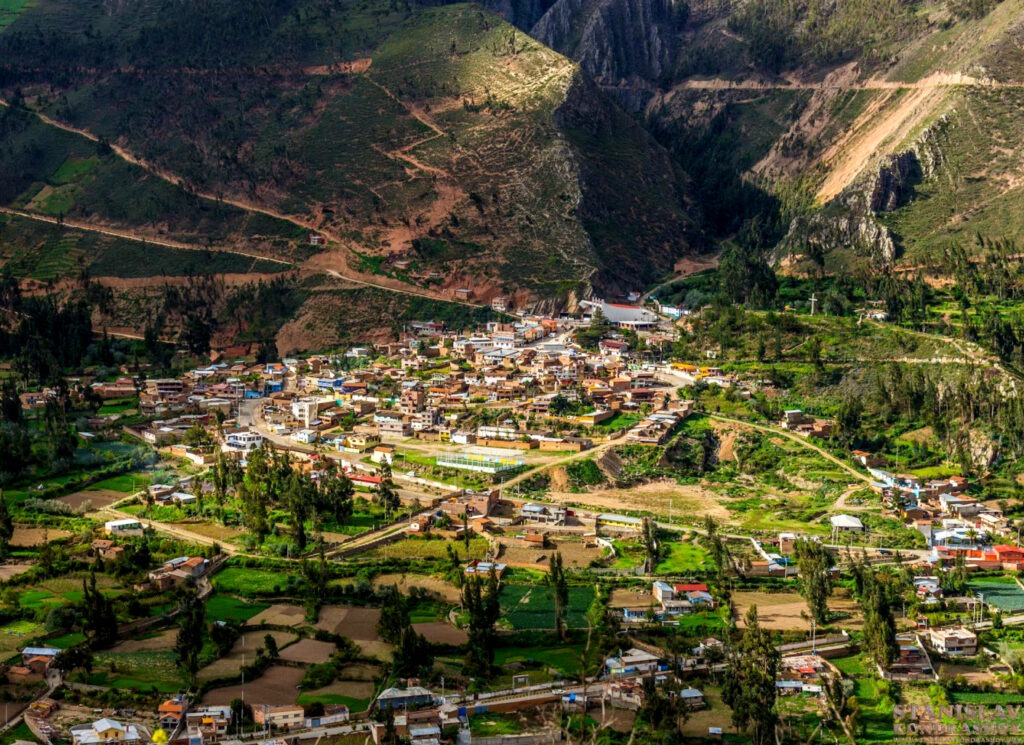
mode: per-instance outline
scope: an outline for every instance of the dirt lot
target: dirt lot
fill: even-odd
[[[743,628],[745,615],[751,605],[757,605],[759,622],[764,627],[771,630],[811,630],[810,619],[801,616],[807,614],[807,604],[799,595],[792,593],[736,592],[732,595],[738,625]],[[851,599],[833,597],[829,602],[829,608],[834,611],[852,615],[854,617],[836,622],[837,627],[852,630],[859,628],[861,624],[860,615],[856,603]]]
[[[284,604],[276,604],[258,614],[248,622],[252,625],[259,625],[263,624],[285,626],[297,626],[304,622],[306,615],[305,610],[301,606]]]
[[[649,593],[623,589],[614,589],[611,594],[608,605],[613,608],[634,607],[640,607],[656,605],[656,601],[653,595]]]
[[[468,636],[464,630],[457,629],[445,622],[433,622],[429,623],[423,623],[413,624],[414,630],[425,637],[428,641],[433,643],[457,645],[464,644],[468,641]]]
[[[541,549],[524,547],[520,541],[511,539],[502,539],[503,549],[499,559],[505,563],[514,564],[531,564],[546,565],[553,551],[559,551],[566,566],[573,567],[586,567],[593,561],[607,554],[606,550],[594,544],[589,545],[585,540],[549,540],[549,548]]]
[[[253,705],[277,705],[294,704],[299,694],[298,686],[304,675],[304,669],[280,666],[271,666],[261,678],[245,683],[244,696],[246,703]],[[229,705],[233,699],[242,697],[242,685],[235,685],[211,690],[203,697],[203,703],[213,705]]]
[[[113,652],[122,652],[126,653],[148,651],[163,651],[173,649],[176,643],[177,629],[175,628],[156,633],[149,638],[131,639],[122,642],[114,647]]]
[[[333,633],[340,634],[356,641],[373,641],[378,640],[377,626],[381,613],[380,609],[348,606],[325,606],[321,611],[316,627]]]
[[[309,692],[311,696],[330,694],[338,695],[356,699],[368,700],[373,698],[375,691],[375,687],[374,683],[369,681],[339,680],[329,686],[311,691]]]
[[[298,642],[289,646],[281,651],[280,656],[282,660],[291,661],[309,664],[325,662],[337,649],[334,644],[310,639],[303,639]]]
[[[549,495],[552,501],[575,503],[611,511],[634,510],[646,510],[658,515],[668,515],[670,504],[675,515],[689,514],[710,515],[718,521],[728,521],[731,516],[728,510],[721,505],[716,494],[698,485],[681,485],[669,480],[662,480],[627,489],[608,489],[581,493],[553,492]]]
[[[43,544],[45,542],[68,537],[72,535],[69,531],[54,529],[30,528],[17,526],[14,530],[12,538],[10,542],[11,546],[28,547],[32,547]]]
[[[0,565],[0,581],[5,581],[31,568],[34,564],[26,563],[17,563],[13,564],[4,564]]]
[[[251,663],[255,658],[257,649],[264,646],[264,638],[268,632],[274,637],[279,649],[296,639],[296,635],[281,631],[251,631],[242,635],[235,644],[229,653],[201,670],[198,675],[200,682],[238,674],[243,664],[243,660],[247,663]],[[282,657],[289,649],[282,649]]]
[[[232,543],[238,540],[243,535],[243,531],[238,529],[204,521],[185,521],[172,524],[180,527],[193,533],[225,543]]]
[[[125,494],[117,491],[102,489],[92,490],[81,491],[59,498],[58,501],[64,502],[70,505],[75,510],[80,509],[85,502],[91,503],[91,510],[97,510],[108,506],[119,500],[125,498]]]
[[[372,582],[374,589],[389,585],[396,585],[401,592],[408,592],[408,588],[413,586],[426,589],[437,594],[447,602],[456,603],[460,602],[460,594],[457,588],[445,581],[431,576],[412,574],[383,574],[376,577]]]
[[[373,681],[380,673],[380,669],[376,666],[365,664],[352,664],[344,667],[339,676],[340,680],[353,681]]]

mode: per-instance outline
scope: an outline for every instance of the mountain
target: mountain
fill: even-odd
[[[962,0],[847,0],[838,4],[798,0],[695,0],[691,3],[656,0],[558,0],[531,29],[536,37],[575,60],[603,88],[647,125],[692,178],[711,235],[764,249],[782,271],[875,272],[923,268],[940,273],[950,271],[949,248],[977,254],[993,242],[1013,247],[1023,237],[1021,223],[1012,218],[1024,205],[1019,110],[1024,101],[1024,6],[1020,1]]]
[[[355,3],[320,0],[75,0],[16,1],[0,18],[0,89],[8,106],[0,112],[0,170],[13,175],[0,186],[1,236],[9,265],[24,276],[50,282],[88,275],[120,290],[127,283],[215,270],[242,279],[283,273],[322,288],[326,280],[373,286],[412,298],[452,298],[456,287],[469,287],[480,302],[505,293],[524,303],[559,303],[585,293],[624,294],[668,274],[679,259],[707,248],[687,176],[661,144],[566,58],[476,5],[431,6],[388,0]],[[527,3],[502,8],[523,23],[539,18],[547,8]],[[148,264],[151,249],[164,257]]]

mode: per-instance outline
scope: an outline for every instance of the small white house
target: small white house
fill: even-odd
[[[144,531],[143,523],[136,519],[122,519],[118,520],[110,521],[105,522],[104,529],[106,535],[111,536],[142,536]]]

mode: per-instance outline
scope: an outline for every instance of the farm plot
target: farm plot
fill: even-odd
[[[607,551],[599,546],[582,540],[553,540],[550,548],[541,549],[505,544],[501,557],[502,562],[514,565],[531,564],[546,565],[553,551],[561,552],[564,564],[569,567],[587,567],[594,561],[599,559],[606,555]]]
[[[318,702],[327,705],[343,704],[347,706],[352,713],[366,711],[376,691],[374,683],[370,681],[360,680],[339,680],[326,687],[301,693],[296,703],[305,706]]]
[[[228,621],[245,622],[269,608],[268,604],[264,603],[244,601],[230,596],[220,595],[215,595],[208,600],[206,607],[207,618],[211,621]]]
[[[16,526],[9,545],[13,546],[29,548],[41,545],[49,541],[70,537],[73,534],[68,531],[56,529],[35,528]]]
[[[408,593],[410,587],[417,587],[436,594],[446,601],[452,603],[459,603],[461,598],[459,590],[452,584],[442,579],[426,575],[408,574],[382,574],[375,577],[372,584],[375,590],[387,586],[396,586],[401,592]]]
[[[281,705],[294,703],[299,695],[298,686],[305,674],[304,669],[274,665],[270,667],[262,676],[252,681],[246,681],[244,688],[244,696],[246,703],[253,705]],[[203,698],[203,703],[211,705],[230,705],[232,699],[243,697],[243,687],[239,684],[210,690]]]
[[[1005,612],[1014,613],[1024,610],[1024,592],[1012,577],[989,577],[970,581],[969,588],[973,592],[982,594],[985,602]]]
[[[296,575],[271,570],[230,567],[217,574],[213,580],[214,588],[218,591],[243,597],[253,597],[279,595],[298,584],[299,580]]]
[[[252,625],[268,625],[293,627],[304,623],[306,615],[305,609],[298,605],[284,604],[274,604],[251,618],[248,622]]]
[[[67,504],[77,511],[81,511],[85,506],[95,510],[102,509],[125,497],[124,493],[108,489],[92,489],[72,493],[57,500]]]
[[[0,626],[0,654],[9,653],[21,649],[27,641],[35,637],[46,633],[44,624],[23,620],[16,620]]]
[[[807,612],[807,605],[803,598],[794,593],[734,592],[732,596],[733,604],[738,625],[742,628],[745,615],[751,606],[756,605],[760,625],[770,630],[793,630],[810,631],[811,627]],[[856,602],[851,599],[834,597],[829,600],[828,606],[832,611],[847,614],[853,617],[837,622],[837,626],[849,629],[860,628],[861,620]]]
[[[176,643],[177,629],[170,629],[157,632],[121,642],[112,649],[113,653],[132,653],[148,651],[168,651],[173,649]]]
[[[0,582],[8,580],[30,569],[34,565],[29,563],[18,563],[14,564],[6,564],[0,565]]]
[[[338,649],[332,643],[308,639],[303,639],[281,650],[280,655],[281,660],[308,664],[323,663]]]
[[[87,682],[91,685],[103,686],[118,689],[150,690],[154,688],[161,693],[170,693],[178,691],[183,685],[182,677],[176,663],[175,654],[170,651],[145,651],[124,653],[114,652],[96,654],[92,674],[88,675]]]
[[[258,649],[264,648],[264,639],[268,633],[272,636],[280,649],[297,639],[297,635],[288,632],[278,631],[251,631],[245,633],[237,640],[229,653],[199,671],[198,677],[200,681],[208,681],[237,675],[245,664],[253,662]]]
[[[552,588],[538,585],[503,585],[500,597],[504,620],[515,630],[524,630],[528,629],[547,630],[554,628],[554,600]],[[594,588],[586,587],[569,587],[569,601],[566,622],[570,628],[581,628],[586,625],[585,614],[594,599]]]
[[[376,628],[380,618],[380,609],[346,606],[326,606],[321,610],[317,628],[344,636],[356,642],[365,655],[382,659],[389,659],[393,646],[379,639]]]
[[[468,640],[468,636],[466,632],[460,629],[455,628],[449,624],[444,622],[431,622],[429,623],[417,623],[412,625],[414,630],[425,637],[429,642],[433,643],[451,645],[460,645],[465,644]]]

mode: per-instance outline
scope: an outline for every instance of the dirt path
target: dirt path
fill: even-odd
[[[727,417],[717,414],[706,414],[710,419],[744,425],[748,427],[768,433],[785,437],[807,449],[813,450],[827,460],[836,465],[859,480],[866,483],[871,484],[872,480],[869,475],[861,473],[853,467],[819,447],[811,443],[807,439],[781,428],[747,422],[743,420]]]
[[[857,511],[877,511],[877,505],[857,505],[849,504],[848,499],[855,493],[862,490],[864,487],[858,484],[851,484],[838,498],[833,505],[833,510],[838,512]]]
[[[192,190],[193,194],[200,198],[233,206],[243,211],[262,214],[324,236],[330,243],[341,250],[316,254],[301,267],[313,271],[322,271],[350,282],[396,293],[475,307],[484,307],[478,303],[458,300],[443,293],[411,288],[403,282],[364,273],[353,268],[349,261],[351,253],[346,241],[336,234],[315,223],[262,206],[240,198]],[[301,266],[293,262],[250,254],[242,251],[193,246],[181,243],[143,238],[129,231],[104,228],[78,223],[65,219],[63,225],[154,244],[189,250],[215,250],[263,259],[291,266]],[[158,178],[181,188],[186,187],[185,181],[177,175],[146,161],[120,146],[111,144],[111,149],[118,157]],[[40,112],[26,109],[44,123],[97,143],[101,139],[91,132],[54,119]],[[404,103],[385,88],[366,76],[368,80],[379,87],[439,136],[446,134],[424,114],[415,107]],[[56,224],[56,219],[30,213],[23,213],[3,208],[6,212]],[[9,102],[0,99],[0,106],[9,107]]]
[[[92,232],[118,238],[126,239],[146,244],[155,245],[180,250],[227,253],[241,256],[255,260],[267,261],[287,266],[297,266],[293,262],[276,258],[228,248],[219,248],[195,245],[169,239],[158,239],[146,236],[130,231],[98,226],[67,218],[60,220],[54,217],[0,206],[0,213],[17,216],[22,218],[88,232]]]
[[[767,80],[732,80],[719,78],[697,79],[689,79],[675,86],[672,90],[821,90],[825,89],[846,90],[896,90],[907,89],[930,90],[953,87],[982,87],[998,89],[1017,89],[1024,88],[1024,82],[1010,81],[1003,82],[987,78],[979,78],[959,73],[948,73],[938,72],[914,82],[893,81],[874,78],[842,85],[830,84],[827,80],[823,82],[811,82],[790,78]]]

